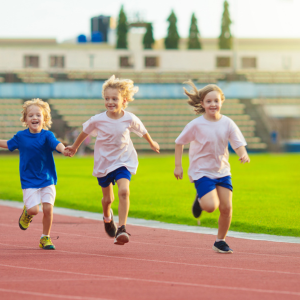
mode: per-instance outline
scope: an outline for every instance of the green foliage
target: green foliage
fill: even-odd
[[[143,38],[143,41],[144,49],[152,49],[152,46],[155,41],[153,37],[153,31],[152,24],[150,23],[147,24],[146,32]]]
[[[300,208],[299,195],[299,182],[300,154],[267,155],[269,154],[250,154],[251,164],[240,164],[236,155],[230,155],[230,162],[232,171],[233,191],[233,217],[230,230],[248,232],[290,236],[300,236],[299,212]],[[188,155],[183,155],[183,162],[184,176],[183,180],[176,180],[173,174],[174,168],[174,155],[161,154],[145,155],[139,154],[139,166],[137,175],[133,176],[130,186],[130,207],[129,216],[134,217],[178,224],[192,225],[197,226],[197,222],[191,214],[191,208],[195,195],[195,188],[189,181],[187,174],[188,164]],[[58,175],[56,206],[95,212],[102,212],[101,202],[102,194],[96,179],[92,176],[93,162],[93,157],[79,157],[69,158],[59,155],[55,155],[55,159]],[[0,176],[0,199],[8,199],[22,201],[22,192],[19,179],[18,156],[0,156],[1,171]],[[217,228],[219,212],[210,213],[203,212],[201,219],[201,226]],[[114,186],[115,200],[112,207],[117,216],[118,199],[117,187]]]
[[[168,33],[166,38],[165,39],[165,48],[168,49],[178,49],[179,40],[180,38],[178,33],[176,24],[177,20],[176,16],[173,10],[172,11],[170,15],[167,20],[169,23]]]
[[[219,37],[219,48],[222,49],[232,49],[232,37],[230,29],[230,26],[232,22],[230,18],[229,9],[229,5],[227,1],[225,0],[224,3],[224,8],[221,25],[221,33]]]
[[[192,15],[190,29],[189,34],[188,45],[188,49],[202,49],[201,44],[199,39],[200,35],[197,25],[197,20],[194,13]]]
[[[116,48],[119,49],[127,49],[127,35],[128,29],[127,18],[122,5],[121,8],[119,15],[118,23],[117,28],[117,43]]]

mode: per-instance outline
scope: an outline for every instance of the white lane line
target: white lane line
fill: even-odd
[[[15,290],[7,289],[0,288],[1,293],[2,292],[15,293],[19,294],[37,296],[41,296],[43,300],[44,297],[59,298],[65,299],[84,300],[109,300],[109,299],[89,297],[74,296],[55,294],[41,293],[35,292],[19,291]]]
[[[212,249],[209,247],[201,248],[203,247],[194,247],[180,246],[163,244],[155,243],[140,242],[134,241],[131,240],[130,243],[140,244],[145,245],[151,245],[178,248],[196,250],[202,250],[212,252]],[[237,255],[251,255],[262,256],[273,257],[288,258],[293,260],[296,259],[300,259],[300,257],[296,256],[291,256],[274,254],[266,253],[267,254],[261,253],[251,253],[239,251],[234,250],[234,254]],[[78,234],[62,232],[60,231],[52,230],[52,233],[56,233],[56,235],[65,235],[70,236],[70,235],[74,236],[83,237],[91,239],[95,239],[99,240],[99,239],[107,241],[107,237],[105,238],[97,236],[91,236]],[[0,226],[3,226],[12,228],[16,228],[16,226],[9,225],[0,223]],[[222,258],[219,254],[219,257],[214,256],[214,259]],[[36,229],[34,228],[30,230],[40,231],[40,229]]]
[[[76,255],[91,256],[110,258],[114,259],[127,260],[138,261],[154,263],[163,264],[169,264],[187,266],[199,267],[203,268],[204,267],[209,268],[222,269],[229,270],[254,272],[269,273],[273,274],[292,275],[300,275],[300,273],[290,272],[286,271],[266,270],[253,269],[245,268],[231,267],[216,265],[216,266],[201,264],[196,264],[180,262],[167,261],[161,260],[157,260],[141,258],[136,258],[120,256],[114,256],[98,254],[91,253],[77,252],[61,250],[50,251],[52,253],[56,252],[55,253],[59,252],[64,253]],[[18,247],[25,248],[34,249],[36,248],[20,246]],[[12,245],[0,243],[0,245],[12,246]],[[1,263],[0,266],[2,265]]]
[[[83,276],[100,277],[111,278],[116,280],[137,281],[149,283],[165,284],[170,285],[174,285],[194,287],[200,287],[218,289],[230,290],[241,291],[254,292],[261,293],[276,294],[291,295],[300,296],[300,292],[283,291],[277,290],[258,289],[252,288],[235,287],[223,286],[203,284],[192,283],[176,282],[172,281],[156,280],[136,278],[126,277],[111,276],[107,275],[91,274],[75,272],[44,269],[28,267],[24,267],[9,265],[0,264],[0,266],[15,268],[24,269],[29,270],[29,269],[37,271],[48,272],[53,272],[67,274],[75,274]]]
[[[192,226],[173,224],[160,222],[133,218],[127,218],[127,224],[138,226],[154,228],[172,230],[202,234],[208,234],[216,236],[217,234],[217,229],[211,228],[207,228],[199,226]],[[227,236],[244,239],[277,242],[293,243],[300,244],[300,237],[280,236],[261,234],[247,233],[241,232],[229,231]],[[56,214],[75,217],[80,217],[99,221],[103,219],[103,214],[75,210],[57,207],[54,207],[54,213]],[[0,205],[23,209],[24,204],[21,202],[6,200],[0,200]],[[114,216],[116,222],[118,222],[118,216]]]

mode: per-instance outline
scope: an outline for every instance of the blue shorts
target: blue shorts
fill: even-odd
[[[98,178],[97,177],[99,185],[104,188],[109,186],[112,182],[113,186],[117,180],[124,178],[129,180],[130,182],[131,178],[131,174],[125,166],[118,168],[115,170],[109,173],[106,176]]]
[[[196,190],[197,190],[198,198],[201,198],[208,193],[215,189],[217,185],[220,186],[230,189],[232,191],[233,189],[231,180],[231,176],[227,176],[225,177],[224,177],[216,179],[211,179],[207,177],[203,177],[195,181],[194,182]]]

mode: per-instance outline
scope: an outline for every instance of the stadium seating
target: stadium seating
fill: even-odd
[[[174,150],[174,141],[188,122],[197,117],[194,113],[192,107],[187,105],[186,100],[180,99],[139,99],[130,103],[126,110],[135,114],[141,119],[151,135],[153,139],[159,143],[162,150]],[[80,131],[82,128],[82,124],[92,116],[105,111],[103,100],[95,99],[48,99],[49,103],[67,123],[71,127],[77,127]],[[249,149],[257,150],[266,149],[267,145],[261,142],[260,138],[255,135],[255,121],[251,120],[249,115],[245,114],[245,106],[237,99],[226,99],[221,112],[228,116],[234,120],[240,128],[247,140]],[[132,139],[137,150],[149,150],[149,146],[147,142],[132,133]],[[92,139],[91,148],[93,144],[94,139]]]
[[[20,130],[23,130],[22,124],[20,120],[23,100],[19,99],[0,99],[0,139],[4,139],[6,140],[12,138],[15,133]],[[0,149],[5,151],[5,149],[1,148]]]

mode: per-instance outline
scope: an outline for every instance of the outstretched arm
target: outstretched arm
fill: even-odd
[[[77,138],[73,145],[69,146],[68,145],[65,149],[64,155],[69,156],[71,157],[75,155],[79,147],[83,141],[87,138],[88,134],[81,132]]]
[[[176,144],[175,147],[175,166],[174,175],[177,179],[182,179],[183,177],[182,159],[182,157],[184,145],[178,144]]]
[[[143,138],[146,139],[146,140],[149,144],[152,150],[158,153],[161,153],[159,152],[160,148],[158,143],[152,140],[151,136],[147,133],[144,136],[143,134]]]
[[[7,144],[7,140],[0,140],[0,147],[2,148],[6,148],[7,149],[8,148]]]
[[[240,147],[236,149],[234,149],[234,150],[239,157],[240,162],[243,163],[247,163],[245,162],[249,163],[250,161],[250,159],[247,152],[245,147],[243,146]]]
[[[59,143],[56,148],[57,151],[64,154],[65,146],[61,143]]]

